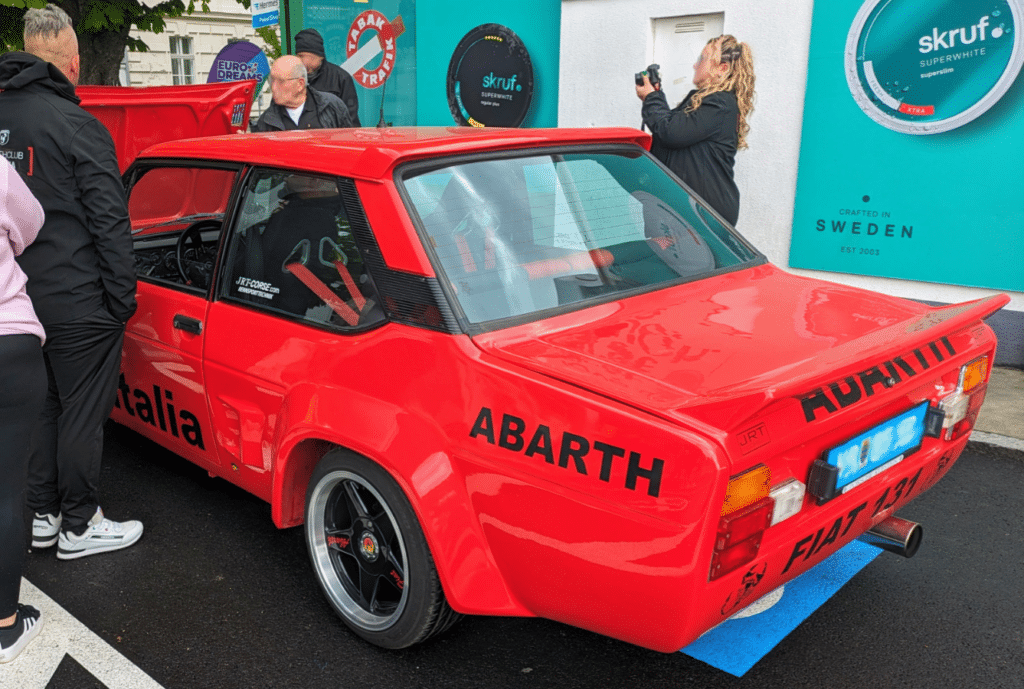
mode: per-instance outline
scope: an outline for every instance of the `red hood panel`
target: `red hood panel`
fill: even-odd
[[[144,87],[81,86],[76,89],[82,107],[100,120],[110,132],[115,144],[122,173],[143,149],[157,143],[195,137],[244,132],[248,130],[248,120],[255,93],[256,81],[242,81],[178,86]]]
[[[611,303],[474,338],[479,348],[507,361],[620,400],[633,406],[662,414],[681,408],[755,394],[763,404],[772,399],[802,391],[840,366],[895,351],[975,321],[1003,306],[1005,296],[937,309],[922,304],[838,284],[794,276],[769,264]]]

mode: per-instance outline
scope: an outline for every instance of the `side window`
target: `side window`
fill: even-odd
[[[238,170],[194,167],[174,167],[164,166],[141,170],[136,177],[130,191],[128,207],[131,224],[137,275],[141,279],[169,285],[205,291],[210,287],[225,211],[238,175]]]
[[[384,315],[350,228],[336,181],[330,178],[280,171],[267,170],[255,172],[244,190],[238,221],[232,233],[224,297],[318,325],[329,325],[345,329],[365,326],[383,320]]]

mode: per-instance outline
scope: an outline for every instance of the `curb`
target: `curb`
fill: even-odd
[[[985,453],[1009,456],[1017,459],[1024,460],[1024,439],[1015,438],[981,431],[973,431],[966,447]]]

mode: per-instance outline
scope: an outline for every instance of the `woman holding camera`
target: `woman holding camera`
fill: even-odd
[[[753,108],[755,78],[751,50],[747,44],[738,42],[732,35],[723,35],[707,43],[694,67],[694,80],[695,87],[677,107],[670,109],[664,92],[652,85],[645,72],[642,83],[636,86],[637,96],[643,101],[642,112],[643,123],[650,129],[653,137],[651,153],[668,167],[733,226],[737,221],[739,209],[739,192],[732,175],[736,151],[747,147],[746,136],[749,131],[747,120]]]

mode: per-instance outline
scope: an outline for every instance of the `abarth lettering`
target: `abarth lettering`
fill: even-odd
[[[177,410],[173,403],[173,394],[171,390],[161,388],[154,384],[152,388],[152,398],[142,389],[132,389],[127,383],[123,372],[119,380],[119,396],[115,398],[115,408],[124,410],[130,416],[137,417],[142,421],[160,429],[176,438],[181,437],[189,444],[203,450],[205,449],[201,426],[198,418],[192,412],[183,409]]]
[[[481,438],[490,444],[514,452],[521,452],[528,457],[541,456],[547,464],[556,464],[562,468],[569,468],[570,462],[579,475],[590,475],[586,459],[591,456],[592,467],[599,460],[600,466],[598,477],[601,481],[610,482],[615,459],[626,459],[625,488],[636,491],[638,479],[646,479],[648,496],[659,497],[664,465],[664,459],[652,458],[649,469],[641,466],[642,458],[641,453],[616,446],[568,431],[562,431],[558,437],[557,448],[553,441],[551,427],[539,423],[530,435],[527,422],[523,419],[510,414],[502,414],[500,425],[496,428],[491,408],[482,407],[469,434],[471,438]],[[595,454],[600,454],[600,460],[596,459]]]
[[[893,358],[857,374],[817,389],[800,399],[805,418],[808,423],[818,420],[817,412],[823,409],[826,416],[856,403],[862,399],[872,396],[878,391],[890,388],[903,381],[904,377],[909,378],[918,375],[919,371],[914,364],[920,367],[920,371],[929,369],[933,363],[939,363],[945,360],[946,356],[952,356],[957,353],[947,337],[943,337],[907,354]]]

